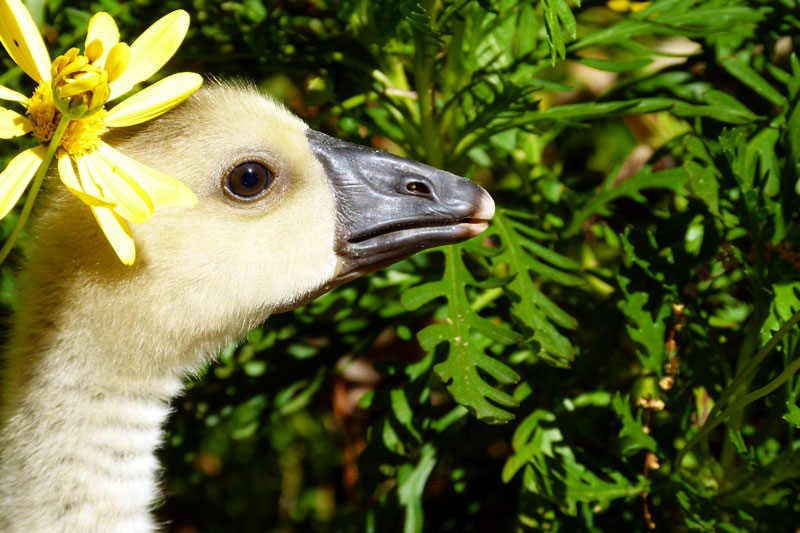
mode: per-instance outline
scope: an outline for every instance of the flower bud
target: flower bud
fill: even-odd
[[[55,107],[66,117],[73,120],[87,118],[101,109],[110,95],[108,72],[92,64],[89,57],[76,54],[78,49],[72,48],[64,55],[59,57],[53,62],[51,70],[53,76],[51,83]],[[102,54],[102,43],[97,48],[92,41],[86,54],[93,55]]]

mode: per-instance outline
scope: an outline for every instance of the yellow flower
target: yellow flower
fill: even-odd
[[[642,11],[648,8],[652,2],[623,0],[609,0],[605,5],[610,9],[622,13],[628,12],[637,13]]]
[[[0,0],[0,41],[16,64],[39,85],[30,98],[0,85],[0,99],[19,103],[26,108],[25,115],[0,107],[0,140],[31,133],[41,144],[16,155],[0,175],[0,218],[4,217],[16,203],[49,153],[54,149],[60,179],[69,190],[90,206],[99,225],[122,262],[131,265],[135,259],[135,247],[127,221],[144,222],[152,216],[155,205],[190,207],[198,203],[195,195],[183,183],[127,157],[102,141],[102,135],[110,128],[131,126],[154,118],[179,104],[201,86],[202,78],[194,73],[179,73],[165,78],[106,111],[104,104],[130,91],[134,85],[149,78],[169,60],[184,39],[189,23],[189,15],[183,10],[174,11],[157,21],[129,46],[119,41],[119,31],[112,17],[106,13],[97,13],[90,20],[83,56],[75,47],[52,62],[43,41],[29,13],[20,0]],[[50,145],[55,135],[58,146]]]

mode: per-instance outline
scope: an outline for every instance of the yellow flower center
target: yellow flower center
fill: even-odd
[[[91,152],[98,146],[101,136],[107,129],[104,123],[106,112],[102,108],[87,118],[70,121],[58,147],[72,155],[79,155]],[[41,143],[46,144],[51,140],[62,115],[55,106],[52,90],[50,83],[43,83],[36,88],[33,95],[28,101],[28,115],[35,124],[33,133]]]

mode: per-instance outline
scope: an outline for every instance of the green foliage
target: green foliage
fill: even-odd
[[[434,298],[444,296],[447,300],[447,313],[443,323],[431,324],[418,333],[418,337],[421,347],[426,350],[433,350],[444,341],[449,344],[448,357],[436,366],[435,370],[446,383],[450,384],[448,390],[459,403],[473,409],[478,418],[493,421],[506,421],[512,419],[511,414],[491,404],[490,400],[504,407],[514,407],[518,404],[511,396],[489,385],[478,372],[483,371],[501,384],[507,385],[519,381],[519,376],[509,366],[484,353],[485,348],[480,345],[480,334],[490,341],[504,345],[515,344],[519,336],[510,330],[496,326],[491,322],[472,311],[467,294],[468,285],[475,285],[476,281],[463,262],[456,246],[445,250],[447,260],[443,280],[426,283],[409,289],[402,296],[402,303],[410,310],[415,310]]]
[[[499,209],[485,234],[462,245],[433,250],[336,290],[301,309],[276,317],[222,354],[177,403],[163,456],[168,492],[161,513],[173,530],[236,531],[652,531],[757,531],[794,531],[800,514],[799,403],[800,237],[800,62],[797,58],[800,4],[797,0],[656,0],[640,12],[615,12],[602,2],[562,0],[319,0],[296,2],[198,0],[185,6],[193,20],[188,40],[169,67],[247,78],[286,103],[313,126],[354,142],[378,146],[469,177],[489,189]],[[79,43],[91,10],[103,8],[118,18],[124,36],[136,35],[159,15],[182,3],[31,1],[37,22],[50,25],[54,49]],[[28,93],[25,77],[4,58],[0,83]],[[9,303],[14,284],[5,270],[0,298]],[[0,144],[0,158],[14,153],[7,142]],[[1,223],[7,235],[13,215]]]

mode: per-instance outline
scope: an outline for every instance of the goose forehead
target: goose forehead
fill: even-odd
[[[283,156],[291,156],[297,152],[297,148],[307,146],[305,134],[308,127],[304,122],[283,107],[263,95],[248,93],[232,93],[223,105],[204,108],[210,119],[204,122],[211,127],[199,134],[213,137],[229,146],[234,143],[243,146],[262,146],[272,148]]]
[[[316,161],[310,150],[306,136],[307,125],[283,106],[266,96],[251,89],[225,86],[214,86],[203,90],[178,109],[173,118],[176,132],[173,147],[191,157],[180,159],[181,168],[174,168],[186,182],[201,181],[202,177],[213,173],[220,174],[230,170],[231,165],[247,160],[249,155],[276,166],[275,170],[289,171],[295,178],[316,173],[314,166]],[[175,158],[168,158],[165,166],[175,167],[178,162]]]
[[[265,135],[269,138],[280,136],[302,136],[308,127],[302,120],[272,98],[253,89],[226,85],[213,85],[200,90],[188,102],[190,106],[184,106],[185,110],[193,115],[202,117],[203,122],[207,124],[216,122],[218,134],[225,136],[235,132],[246,137],[256,137]]]

